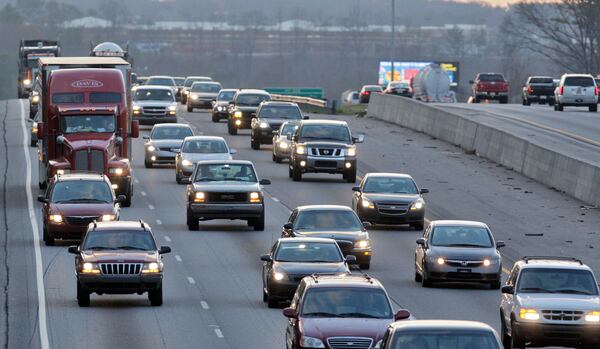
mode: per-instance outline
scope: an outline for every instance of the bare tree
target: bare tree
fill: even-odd
[[[510,13],[503,25],[506,34],[520,38],[522,46],[541,54],[560,67],[569,71],[593,73],[600,72],[600,57],[599,53],[600,41],[600,0],[562,0],[555,2],[544,2],[540,0],[526,0],[511,7]]]

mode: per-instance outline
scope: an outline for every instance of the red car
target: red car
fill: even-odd
[[[111,221],[119,219],[120,203],[125,200],[124,194],[116,198],[110,181],[105,175],[95,174],[67,174],[54,176],[51,180],[45,194],[38,197],[38,201],[43,203],[42,211],[43,223],[43,239],[46,245],[53,246],[56,238],[67,239],[81,239],[87,230],[89,223],[96,221]]]
[[[368,103],[370,99],[370,95],[373,93],[382,93],[384,92],[382,87],[378,85],[364,85],[361,89],[360,93],[359,94],[359,103]]]
[[[313,348],[348,348],[365,349],[379,347],[388,326],[395,321],[407,319],[411,316],[407,310],[400,310],[394,313],[388,296],[382,284],[377,280],[366,275],[349,275],[314,275],[303,278],[293,298],[289,308],[284,309],[283,314],[289,319],[286,331],[286,349]]]
[[[472,85],[472,99],[473,103],[478,103],[484,100],[497,100],[502,104],[508,103],[509,84],[508,83],[502,74],[496,73],[479,73],[474,80],[469,81]]]

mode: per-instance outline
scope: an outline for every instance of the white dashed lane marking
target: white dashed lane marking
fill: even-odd
[[[201,301],[200,303],[203,309],[208,310],[209,308],[209,306],[207,302],[205,301]]]
[[[170,237],[168,236],[164,236],[164,238],[167,242],[171,242],[172,241]]]
[[[224,335],[222,333],[220,329],[216,328],[215,330],[214,328],[214,331],[218,338],[224,338]]]
[[[155,207],[152,205],[148,205],[148,207],[150,210],[154,210]]]
[[[175,255],[175,259],[179,262],[182,262],[182,258],[178,255]]]
[[[146,196],[147,195],[145,191],[141,191],[140,193],[142,196]]]
[[[191,277],[187,277],[187,279],[190,284],[194,284],[196,283],[194,279]]]
[[[280,202],[280,200],[278,198],[274,197],[272,197],[272,200],[275,202]]]
[[[156,221],[157,224],[161,225],[162,223],[162,221],[158,219]]]

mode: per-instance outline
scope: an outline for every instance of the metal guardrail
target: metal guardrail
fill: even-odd
[[[294,96],[289,95],[271,94],[271,100],[276,101],[284,101],[302,104],[325,108],[327,107],[327,101],[323,100],[306,97]]]

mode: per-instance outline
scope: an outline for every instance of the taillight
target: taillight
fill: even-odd
[[[31,69],[28,69],[27,72],[27,79],[31,81],[31,76],[32,78],[31,73]]]
[[[599,93],[599,89],[597,85],[595,88],[595,94],[597,97]]]
[[[529,94],[533,93],[533,91],[532,87],[530,87],[529,86],[528,91]]]
[[[559,95],[560,95],[562,96],[564,92],[564,86],[560,86],[559,91]]]

